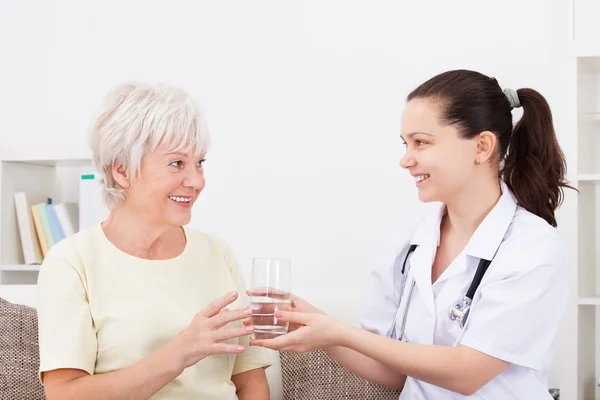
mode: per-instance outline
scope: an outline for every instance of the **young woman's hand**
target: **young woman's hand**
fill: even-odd
[[[275,350],[300,353],[305,353],[339,344],[344,333],[345,325],[338,321],[326,315],[319,310],[313,307],[313,312],[287,311],[278,311],[274,314],[279,320],[289,322],[290,326],[288,334],[272,339],[250,339],[250,346],[261,346]],[[300,308],[307,308],[308,303],[304,303],[297,302]]]
[[[293,294],[291,296],[291,303],[288,310],[290,311],[306,313],[321,314],[325,314],[323,311],[315,307],[303,299]],[[289,323],[288,333],[290,333],[301,327],[302,325],[294,323]],[[251,326],[251,318],[244,321],[244,326]],[[248,290],[247,293],[250,297],[250,293]],[[286,309],[282,311],[287,311]]]
[[[238,354],[245,350],[244,346],[224,342],[230,339],[248,335],[254,331],[252,326],[225,327],[228,323],[247,318],[252,314],[250,308],[241,309],[232,311],[224,308],[238,298],[238,292],[232,292],[214,301],[196,315],[190,325],[168,342],[165,346],[169,348],[169,351],[179,359],[180,367],[184,369],[195,364],[207,356],[214,354]]]

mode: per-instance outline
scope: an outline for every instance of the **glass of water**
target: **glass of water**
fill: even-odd
[[[287,333],[288,329],[288,322],[279,321],[274,315],[276,311],[289,309],[291,301],[291,263],[289,259],[267,258],[253,258],[250,287],[250,306],[253,313],[251,319],[251,323],[254,327],[254,338],[259,339],[270,339]]]

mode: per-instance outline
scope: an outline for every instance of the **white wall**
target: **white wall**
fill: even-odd
[[[205,109],[215,144],[206,164],[208,185],[195,210],[193,225],[224,237],[234,249],[248,278],[252,256],[279,256],[293,258],[295,291],[300,292],[335,286],[363,292],[368,274],[384,247],[392,243],[391,230],[400,223],[415,220],[420,209],[411,178],[397,166],[403,149],[399,136],[399,120],[405,95],[413,88],[432,75],[451,68],[472,68],[496,77],[502,86],[535,88],[545,94],[553,106],[559,99],[555,14],[547,0],[490,2],[322,1],[84,1],[78,0],[0,1],[0,150],[23,146],[33,151],[60,148],[79,152],[86,148],[85,130],[95,109],[108,88],[126,79],[175,82],[192,92]]]

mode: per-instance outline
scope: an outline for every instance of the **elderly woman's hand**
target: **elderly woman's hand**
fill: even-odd
[[[196,315],[189,326],[178,334],[166,345],[172,353],[180,358],[181,366],[184,369],[195,364],[207,356],[214,354],[238,354],[245,350],[244,346],[223,342],[229,339],[248,335],[253,332],[253,327],[242,326],[238,327],[224,328],[228,323],[246,318],[251,315],[251,310],[247,308],[233,311],[224,308],[238,298],[238,292],[232,292],[214,301]]]

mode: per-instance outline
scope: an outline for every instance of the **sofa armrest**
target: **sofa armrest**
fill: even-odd
[[[0,399],[18,399],[41,400],[45,398],[42,384],[39,379],[39,354],[38,335],[37,314],[35,309],[24,305],[14,304],[0,298]]]

